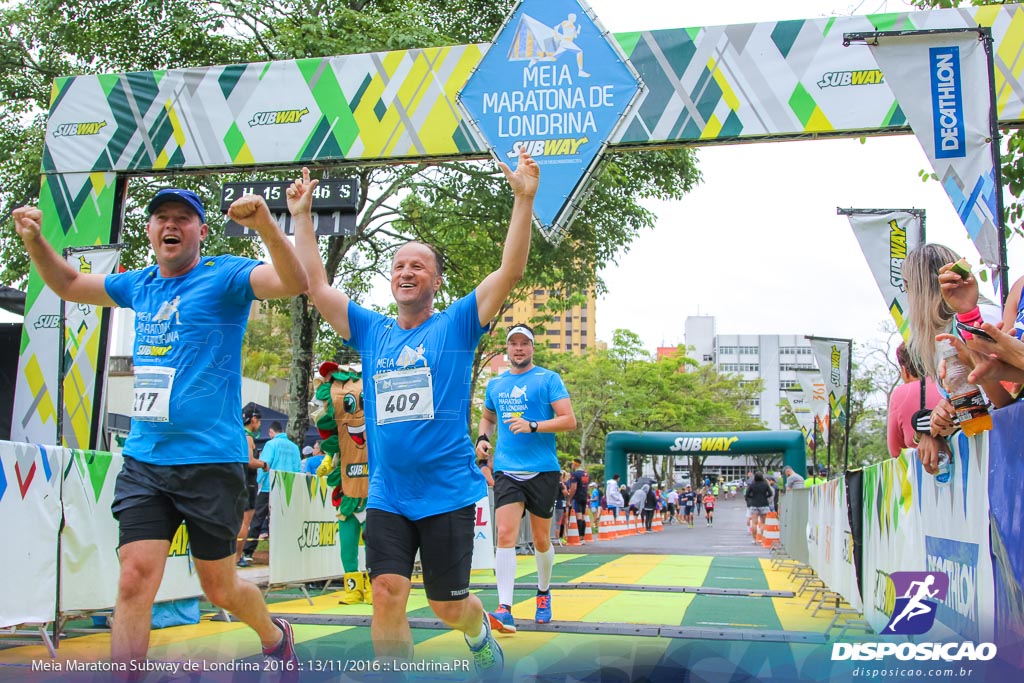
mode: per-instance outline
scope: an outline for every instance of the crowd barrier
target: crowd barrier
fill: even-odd
[[[0,441],[0,543],[6,550],[4,575],[8,586],[17,588],[0,592],[0,628],[52,623],[71,613],[79,614],[112,609],[115,603],[119,570],[117,554],[118,527],[110,511],[116,478],[124,460],[119,454]],[[270,523],[270,585],[308,583],[343,575],[338,548],[335,509],[331,505],[331,490],[324,479],[298,473],[273,472]],[[172,542],[157,602],[202,595],[189,550],[187,530],[182,524]],[[494,569],[492,513],[487,497],[478,502],[472,569]],[[359,563],[364,566],[361,546]]]
[[[782,541],[789,556],[810,566],[826,585],[859,610],[877,633],[887,626],[897,597],[891,575],[895,572],[942,572],[950,579],[946,597],[937,605],[936,616],[929,638],[957,638],[979,642],[995,641],[1017,666],[1024,664],[1024,548],[1024,498],[1020,487],[1024,479],[1024,404],[1019,403],[995,412],[993,430],[972,438],[959,433],[951,440],[954,469],[949,484],[941,484],[924,470],[913,449],[904,451],[897,457],[810,489],[785,494],[781,517]],[[803,519],[804,538],[798,535]],[[804,547],[808,559],[799,557]]]

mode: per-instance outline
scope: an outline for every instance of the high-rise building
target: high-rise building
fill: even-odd
[[[746,381],[762,380],[761,396],[751,402],[751,413],[759,418],[769,430],[783,429],[780,404],[788,395],[788,390],[797,387],[797,370],[818,370],[810,343],[803,335],[717,335],[714,316],[689,316],[685,322],[686,346],[694,347],[693,358],[704,364],[713,364],[719,372],[741,376]]]

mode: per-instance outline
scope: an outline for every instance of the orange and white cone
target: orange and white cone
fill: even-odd
[[[780,528],[778,518],[778,513],[774,512],[769,512],[766,516],[766,520],[763,535],[762,543],[765,548],[770,548],[775,544],[780,542]]]
[[[585,521],[585,532],[584,539],[586,543],[594,543],[594,538],[592,528],[590,515],[586,512],[584,513]]]
[[[569,507],[569,520],[567,526],[567,545],[572,546],[580,546],[580,540],[576,516],[573,509]]]
[[[660,532],[664,531],[662,520],[660,514],[656,514],[652,524],[652,532]]]
[[[601,541],[608,540],[613,540],[615,537],[615,532],[613,519],[610,511],[606,509],[602,511],[599,521],[597,540]]]

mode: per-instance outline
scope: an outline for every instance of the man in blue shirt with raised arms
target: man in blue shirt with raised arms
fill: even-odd
[[[152,607],[174,534],[183,521],[187,526],[194,565],[207,598],[256,630],[267,656],[283,659],[285,671],[298,671],[291,626],[281,618],[271,618],[257,586],[238,578],[233,555],[246,501],[247,442],[241,419],[241,348],[252,300],[292,296],[304,292],[308,281],[292,247],[275,222],[262,198],[250,195],[240,198],[229,209],[230,218],[260,233],[274,265],[232,256],[201,257],[201,246],[208,233],[203,204],[195,192],[165,188],[149,202],[147,232],[157,265],[113,275],[80,273],[69,265],[41,235],[42,211],[31,206],[14,210],[15,227],[36,269],[49,287],[64,300],[94,305],[127,307],[135,310],[134,393],[131,431],[124,447],[124,465],[117,479],[112,510],[119,523],[120,574],[111,637],[111,658],[117,663],[142,662],[148,650]],[[310,198],[289,188],[289,210],[309,212]]]
[[[421,242],[407,242],[394,253],[390,286],[397,305],[397,319],[363,308],[329,285],[308,213],[295,218],[296,249],[310,278],[309,295],[324,318],[362,357],[370,477],[365,532],[366,561],[374,597],[371,636],[377,658],[411,659],[414,644],[406,613],[415,558],[419,550],[425,591],[432,610],[445,624],[465,634],[479,676],[500,674],[504,657],[491,632],[481,601],[469,592],[475,525],[475,503],[486,495],[485,479],[475,463],[473,444],[467,430],[473,357],[480,338],[524,273],[529,253],[533,202],[539,182],[539,166],[524,150],[514,173],[505,163],[499,164],[515,196],[500,267],[485,278],[474,290],[441,312],[434,312],[434,298],[442,284],[444,261],[434,248]],[[304,176],[306,192],[311,192],[317,183]]]
[[[550,541],[550,528],[561,475],[556,449],[555,433],[576,429],[576,420],[568,393],[558,373],[533,364],[534,332],[528,325],[517,324],[507,332],[507,353],[511,368],[488,383],[478,432],[477,453],[480,458],[488,458],[494,472],[494,492],[497,533],[496,572],[499,608],[489,614],[490,626],[504,633],[515,633],[517,629],[511,612],[517,564],[515,547],[524,510],[529,513],[537,567],[536,623],[548,623],[552,619],[550,582],[554,561],[554,551]],[[490,441],[497,431],[497,441],[493,453]]]

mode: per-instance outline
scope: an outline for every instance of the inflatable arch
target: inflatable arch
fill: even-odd
[[[627,477],[626,454],[631,453],[662,455],[738,455],[773,453],[782,453],[784,465],[792,466],[796,472],[803,475],[806,469],[806,451],[804,437],[800,431],[749,431],[710,433],[696,432],[635,432],[615,431],[606,436],[605,463],[605,478],[619,474],[625,481]]]

